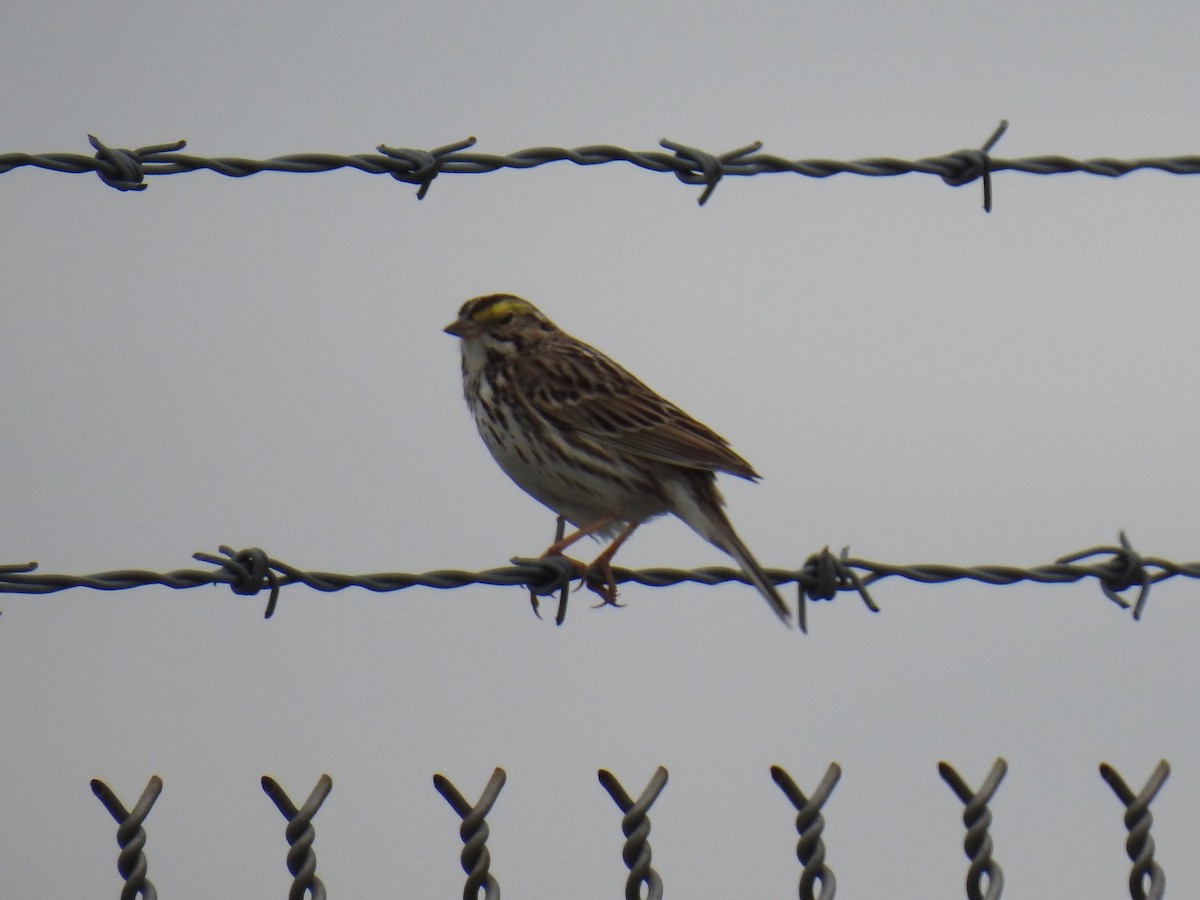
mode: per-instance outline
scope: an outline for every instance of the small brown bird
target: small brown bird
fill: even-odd
[[[579,529],[548,548],[544,556],[558,555],[584,536],[612,537],[612,541],[588,568],[602,576],[604,602],[615,603],[616,586],[611,567],[612,556],[642,522],[667,513],[675,514],[705,539],[732,556],[781,620],[790,624],[790,613],[775,587],[726,519],[714,473],[725,472],[755,481],[760,476],[720,436],[659,395],[599,351],[562,331],[528,301],[506,293],[468,299],[445,332],[460,338],[465,397],[482,438],[498,464],[517,485]]]

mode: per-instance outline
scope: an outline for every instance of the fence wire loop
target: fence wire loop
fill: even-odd
[[[1007,762],[1002,758],[997,758],[979,790],[974,792],[948,763],[940,762],[937,770],[965,806],[962,817],[967,833],[963,843],[965,853],[970,861],[966,882],[968,900],[999,900],[1003,889],[1003,874],[999,864],[991,857],[993,845],[988,829],[993,819],[987,805],[1007,772]],[[986,876],[986,890],[982,883]]]
[[[148,186],[144,180],[143,158],[148,155],[174,152],[186,146],[186,142],[182,140],[166,144],[154,145],[133,150],[110,148],[93,135],[88,134],[88,139],[95,151],[96,171],[99,178],[106,184],[120,191],[143,191]]]
[[[849,564],[849,546],[844,547],[838,556],[833,556],[827,544],[822,551],[809,556],[797,577],[798,593],[798,617],[800,630],[807,634],[807,601],[832,601],[841,591],[855,591],[868,609],[876,614],[880,611],[857,572]]]
[[[269,619],[273,616],[280,591],[279,580],[272,568],[272,563],[266,552],[259,548],[252,548],[236,551],[225,545],[220,545],[219,550],[223,557],[200,552],[192,554],[194,559],[219,566],[229,575],[228,584],[235,594],[246,596],[254,596],[266,586],[270,591],[263,618]]]
[[[435,788],[462,819],[459,833],[464,846],[460,856],[460,863],[467,877],[463,893],[464,900],[478,900],[479,890],[483,888],[485,900],[500,900],[500,890],[497,880],[490,873],[490,854],[485,844],[490,833],[486,819],[506,781],[506,772],[498,766],[494,771],[476,804],[471,804],[445,776],[436,773],[432,778]]]
[[[1059,558],[1058,562],[1064,564],[1075,563],[1093,556],[1110,554],[1114,557],[1110,562],[1095,566],[1094,573],[1106,597],[1123,609],[1129,609],[1131,604],[1118,593],[1137,585],[1139,590],[1133,609],[1133,620],[1140,620],[1143,613],[1153,579],[1143,556],[1133,548],[1123,529],[1119,534],[1120,546],[1099,546]]]
[[[90,782],[91,789],[118,824],[117,841],[121,851],[118,858],[118,872],[125,881],[121,894],[121,900],[157,900],[157,891],[147,877],[148,865],[143,851],[146,841],[146,835],[142,825],[162,790],[164,782],[156,775],[150,778],[138,801],[131,810],[127,810],[108,785],[96,778]]]
[[[564,624],[567,608],[567,603],[570,592],[570,578],[561,582],[558,607],[555,619],[556,626],[560,627]],[[564,539],[566,524],[566,519],[560,514],[556,520],[556,528],[552,546],[560,543]],[[537,618],[541,619],[539,593],[530,585],[530,600],[533,611]]]
[[[797,809],[796,828],[799,835],[796,852],[797,858],[803,867],[798,890],[800,900],[834,900],[836,893],[836,878],[825,862],[826,852],[822,837],[824,821],[821,809],[828,799],[841,776],[841,768],[834,762],[829,765],[823,778],[811,797],[807,797],[783,768],[776,765],[770,767],[771,777]],[[813,891],[814,883],[820,884],[817,891]]]
[[[406,162],[411,166],[411,171],[405,172],[393,170],[389,173],[395,180],[418,185],[417,200],[424,199],[434,179],[440,174],[444,160],[454,153],[472,147],[477,141],[473,136],[454,143],[437,148],[431,151],[409,148],[394,148],[381,144],[376,148],[379,153],[390,158]]]
[[[263,789],[288,821],[285,831],[285,836],[289,844],[287,867],[294,880],[289,890],[289,900],[304,900],[306,893],[311,900],[325,900],[326,891],[322,882],[315,874],[317,859],[312,847],[315,837],[315,830],[311,822],[332,789],[332,778],[327,774],[323,774],[303,805],[298,808],[277,781],[269,776],[262,776],[261,783]]]
[[[673,170],[678,180],[686,184],[705,184],[706,187],[698,199],[698,205],[703,206],[711,195],[723,174],[720,161],[717,157],[705,151],[662,138],[659,143],[664,148],[672,151],[685,166]]]
[[[141,160],[134,151],[109,148],[93,135],[88,134],[89,141],[96,151],[96,158],[98,162],[97,174],[104,183],[120,191],[140,191],[146,188]]]
[[[983,210],[989,214],[992,209],[992,159],[989,153],[1008,129],[1008,121],[1003,118],[993,133],[978,150],[972,149],[963,150],[949,156],[961,162],[962,170],[956,173],[946,173],[942,175],[943,182],[951,186],[962,186],[978,179],[982,180],[983,190]]]
[[[569,589],[570,583],[581,575],[573,560],[561,555],[542,558],[533,558],[515,557],[511,561],[521,574],[525,575],[527,579],[520,582],[530,591],[531,599],[555,594]]]
[[[1165,893],[1165,876],[1161,867],[1154,859],[1155,843],[1149,832],[1153,822],[1149,807],[1171,773],[1167,760],[1161,760],[1140,793],[1135,794],[1113,767],[1105,763],[1100,764],[1100,774],[1127,808],[1123,821],[1129,833],[1126,843],[1126,851],[1132,863],[1128,884],[1132,900],[1161,900]],[[1150,889],[1145,888],[1148,880]]]
[[[705,188],[698,200],[698,205],[703,206],[712,194],[729,164],[735,163],[741,158],[757,152],[763,146],[761,142],[756,142],[718,156],[709,153],[694,147],[662,138],[659,145],[673,152],[686,168],[674,168],[674,175],[684,184],[704,184]]]
[[[626,838],[622,851],[622,857],[629,871],[625,892],[626,900],[642,900],[642,885],[646,887],[645,900],[661,900],[663,893],[662,879],[651,865],[652,855],[648,840],[650,829],[648,812],[668,781],[668,773],[665,767],[659,766],[639,798],[635,802],[611,772],[603,769],[598,770],[598,780],[624,814],[622,821],[622,831]]]

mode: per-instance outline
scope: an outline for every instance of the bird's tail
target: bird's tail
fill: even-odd
[[[722,519],[725,533],[721,542],[712,541],[732,556],[737,562],[744,573],[770,605],[773,610],[787,626],[791,624],[791,614],[774,584],[769,578],[749,550],[733,530],[724,513],[718,510],[717,514]]]
[[[710,542],[734,558],[748,579],[768,602],[772,609],[787,626],[791,625],[791,613],[774,584],[736,533],[722,509],[723,502],[710,472],[705,474],[709,477],[696,480],[693,486],[695,491],[690,503],[676,503],[675,512],[694,530]]]

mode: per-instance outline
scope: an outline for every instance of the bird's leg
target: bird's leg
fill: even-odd
[[[586,576],[597,571],[601,577],[599,585],[585,576],[585,582],[589,588],[602,597],[602,605],[622,606],[617,601],[617,587],[611,565],[611,560],[619,548],[633,533],[641,523],[636,521],[626,526],[594,561],[587,567]]]
[[[553,544],[542,554],[542,558],[559,555],[563,555],[564,550],[584,537],[591,535],[608,527],[618,520],[618,516],[614,514],[603,517],[585,526],[558,540]]]
[[[605,529],[619,518],[615,515],[605,516],[579,529],[564,537],[565,519],[561,514],[558,518],[555,542],[541,555],[542,559],[554,556],[563,556],[571,563],[576,575],[581,581],[585,581],[590,567],[580,561],[564,556],[563,551],[570,546],[584,537]],[[565,586],[559,597],[559,606],[555,621],[561,626],[565,618],[568,591]],[[540,618],[538,596],[531,591],[530,600],[534,613]]]

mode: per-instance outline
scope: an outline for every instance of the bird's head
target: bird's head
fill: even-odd
[[[532,304],[522,298],[508,294],[493,294],[470,299],[462,305],[457,319],[442,330],[457,337],[468,343],[477,342],[502,353],[519,352],[540,339],[558,332],[558,328]]]

